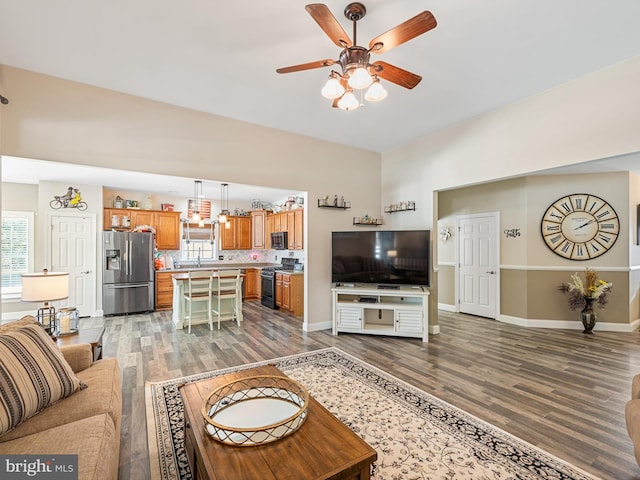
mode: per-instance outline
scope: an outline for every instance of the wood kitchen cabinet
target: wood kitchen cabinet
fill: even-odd
[[[251,224],[252,220],[250,216],[228,216],[227,218],[231,225],[225,225],[220,227],[220,241],[219,245],[221,250],[250,250],[252,246]]]
[[[266,248],[271,249],[270,234],[273,232],[288,232],[288,250],[302,250],[304,247],[303,241],[304,223],[304,209],[297,209],[291,211],[276,213],[271,215],[267,215],[265,223],[266,227],[266,240],[265,242]]]
[[[261,283],[260,270],[258,269],[251,268],[245,270],[245,275],[243,283],[244,289],[244,299],[248,301],[249,300],[259,300],[261,296]]]
[[[294,242],[293,249],[298,250],[304,249],[304,241],[303,243],[304,235],[304,223],[303,210],[299,209],[294,211],[294,232],[293,236],[294,238]]]
[[[156,233],[156,245],[159,250],[180,250],[180,212],[154,212],[154,226]]]
[[[290,312],[297,316],[302,316],[304,312],[304,275],[300,273],[296,273],[276,272],[276,297],[275,301],[277,306],[282,309]]]
[[[105,208],[103,211],[103,230],[110,230],[114,228],[123,231],[129,231],[141,226],[147,225],[152,227],[156,233],[155,237],[156,245],[159,250],[180,250],[180,212],[172,212],[148,210],[128,209],[121,209]]]
[[[251,211],[251,228],[252,244],[252,248],[257,249],[262,249],[266,248],[266,211]]]
[[[275,232],[274,227],[274,215],[268,215],[266,216],[265,227],[265,245],[267,249],[271,249],[272,248],[271,241],[271,233]]]
[[[173,298],[173,285],[172,278],[173,272],[156,272],[155,287],[155,310],[167,310],[172,308]]]
[[[278,272],[276,272],[275,277],[275,302],[276,306],[281,308],[282,306],[282,292],[283,274]]]

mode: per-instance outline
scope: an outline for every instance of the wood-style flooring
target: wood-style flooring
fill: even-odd
[[[440,335],[431,336],[427,345],[416,339],[343,334],[333,337],[330,330],[304,333],[300,319],[263,307],[257,301],[244,304],[244,321],[241,327],[226,321],[220,330],[211,331],[204,325],[192,327],[192,334],[173,328],[169,312],[115,317],[81,319],[81,326],[105,325],[104,355],[118,357],[123,377],[123,409],[120,463],[120,479],[150,479],[145,414],[144,381],[157,381],[331,346],[335,346],[408,382],[570,463],[604,479],[621,480],[640,479],[640,467],[636,464],[624,420],[624,406],[630,395],[631,378],[640,371],[640,333],[597,332],[592,336],[575,331],[524,328],[477,317],[439,312]]]

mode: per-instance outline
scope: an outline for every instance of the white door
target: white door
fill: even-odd
[[[497,319],[499,296],[499,274],[498,263],[499,253],[498,236],[499,214],[494,213],[461,216],[457,217],[458,229],[458,260],[457,264],[458,304],[459,312]]]
[[[50,223],[51,233],[50,250],[52,270],[69,272],[69,297],[65,305],[77,308],[80,316],[92,316],[96,310],[96,285],[95,218],[91,216],[62,216],[52,215]]]

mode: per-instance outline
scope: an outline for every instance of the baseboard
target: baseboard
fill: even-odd
[[[565,320],[553,320],[527,319],[505,315],[500,315],[498,321],[509,324],[532,328],[562,329],[573,330],[585,330],[580,320],[573,321]],[[598,322],[593,331],[604,331],[628,333],[632,332],[640,326],[640,319],[636,319],[635,321],[629,324]]]
[[[310,332],[318,331],[322,330],[331,329],[333,328],[333,324],[331,320],[326,322],[316,322],[312,324],[304,323],[303,324],[303,331]]]
[[[448,304],[438,303],[438,309],[444,311],[455,313],[456,311],[455,305]]]

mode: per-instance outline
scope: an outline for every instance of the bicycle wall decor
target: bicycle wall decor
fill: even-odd
[[[72,187],[68,187],[67,191],[64,195],[58,196],[54,196],[54,199],[50,201],[50,207],[54,209],[67,208],[75,208],[79,210],[79,211],[83,211],[87,209],[87,203],[82,200],[80,189]]]

